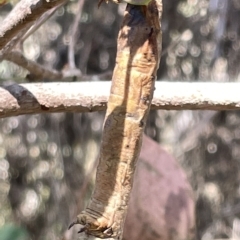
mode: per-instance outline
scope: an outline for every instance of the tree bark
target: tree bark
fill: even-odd
[[[1,24],[0,33],[0,54],[4,54],[10,50],[12,46],[11,41],[23,31],[28,28],[44,13],[50,9],[63,3],[68,1],[66,0],[21,0],[8,15]]]
[[[5,87],[0,87],[0,118],[28,114],[60,112],[81,112],[106,111],[109,96],[110,82],[94,82],[50,83],[12,84]],[[156,110],[160,109],[175,110],[240,110],[240,97],[239,93],[240,83],[236,82],[229,83],[197,82],[156,82],[155,87],[154,97],[151,105],[151,109]]]
[[[152,1],[147,7],[143,6],[139,6],[127,5],[123,21],[118,38],[118,48],[115,68],[112,80],[112,85],[105,120],[99,159],[99,163],[97,171],[95,188],[90,201],[87,207],[70,226],[77,224],[84,225],[80,232],[102,238],[122,239],[124,222],[126,216],[129,198],[133,182],[133,177],[136,164],[140,152],[142,141],[142,137],[153,95],[155,79],[160,60],[161,44],[161,37],[160,20],[162,13],[162,6],[161,1]]]

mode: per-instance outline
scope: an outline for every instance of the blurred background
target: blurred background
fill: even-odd
[[[70,239],[66,230],[74,215],[83,208],[92,190],[96,161],[98,154],[104,116],[104,112],[79,114],[65,113],[13,117],[0,120],[0,240],[25,240],[30,239],[41,240]],[[197,238],[202,240],[211,239],[240,239],[240,113],[236,111],[223,112],[205,111],[159,111],[151,111],[145,133],[158,142],[176,158],[186,172],[195,194],[197,219]],[[239,81],[240,45],[240,0],[163,0],[163,18],[162,22],[163,38],[163,52],[157,81],[216,81],[220,82]],[[85,74],[95,74],[106,73],[113,70],[116,56],[116,40],[125,5],[103,4],[98,10],[96,1],[85,1],[76,33],[75,58],[76,66]],[[68,50],[73,22],[78,11],[78,1],[72,0],[66,5],[59,8],[52,17],[24,42],[23,49],[25,56],[45,66],[60,70],[68,67]],[[0,84],[12,82],[24,82],[27,71],[7,61],[1,61],[0,66]],[[0,23],[13,7],[13,6],[9,4],[0,8]]]

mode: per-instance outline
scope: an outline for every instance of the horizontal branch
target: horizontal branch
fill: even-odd
[[[92,82],[50,83],[41,83],[15,84],[3,87],[0,87],[0,118],[25,114],[45,113],[56,112],[84,112],[101,111],[106,110],[107,102],[110,90],[110,82],[96,82]],[[206,110],[229,110],[240,109],[240,96],[239,91],[240,87],[240,83],[224,83],[202,82],[196,82],[192,83],[186,82],[156,82],[156,89],[154,93],[154,98],[152,102],[152,109],[183,110],[195,110],[199,109]]]

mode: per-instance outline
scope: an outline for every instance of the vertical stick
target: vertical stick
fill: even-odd
[[[162,13],[162,7],[161,0],[153,1],[147,6],[139,6],[127,5],[123,21],[118,38],[118,45],[115,70],[113,75],[111,91],[105,120],[96,179],[96,185],[89,204],[85,211],[78,215],[77,219],[70,227],[76,224],[80,224],[84,227],[79,231],[91,235],[102,238],[107,238],[122,239],[123,227],[126,215],[136,162],[138,158],[142,142],[142,137],[153,95],[156,73],[159,65],[161,49],[161,36],[160,21]]]

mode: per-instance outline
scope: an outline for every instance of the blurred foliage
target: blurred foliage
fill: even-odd
[[[7,225],[0,228],[0,239],[3,240],[25,240],[29,239],[26,230],[20,227],[19,227],[12,225]]]
[[[85,179],[90,176],[90,183],[93,183],[93,167],[97,158],[104,114],[100,113],[82,114],[62,114],[22,116],[0,120],[0,227],[9,222],[15,222],[27,229],[33,240],[53,240],[63,236],[67,239],[72,238],[66,230],[69,223],[84,206],[86,197],[91,193],[92,185],[86,185]],[[240,215],[239,198],[240,194],[239,173],[240,163],[239,142],[240,136],[238,112],[184,111],[156,111],[150,113],[146,132],[176,156],[186,171],[196,194],[198,235],[198,239],[230,238],[231,229]],[[239,81],[240,37],[240,7],[239,0],[163,0],[164,9],[162,22],[163,34],[163,54],[158,75],[159,79],[190,81]],[[99,10],[96,1],[85,1],[76,41],[75,56],[76,64],[84,74],[96,74],[113,69],[115,63],[117,35],[125,5],[103,4]],[[68,67],[68,48],[71,37],[72,23],[77,12],[77,1],[70,1],[68,5],[60,8],[54,16],[24,42],[23,49],[27,57],[49,67],[59,69]],[[26,71],[11,63],[4,61],[0,63],[0,81],[23,81]],[[6,5],[0,9],[0,23],[11,9],[11,5]]]

